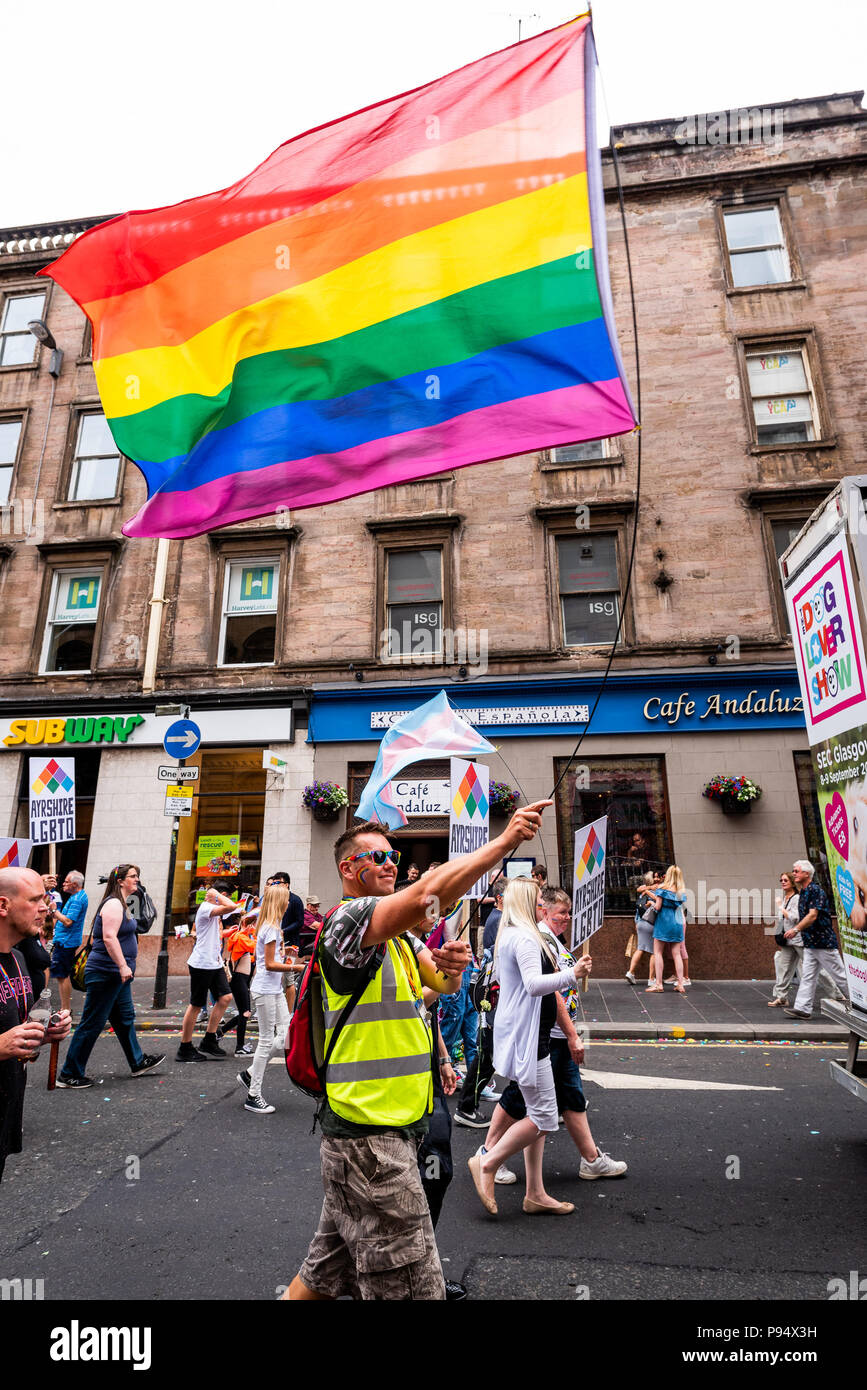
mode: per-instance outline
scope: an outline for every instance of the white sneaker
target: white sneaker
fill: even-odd
[[[676,975],[664,979],[663,983],[667,985],[673,985],[677,983],[677,979]]]
[[[631,985],[637,985],[638,981],[633,972],[627,970],[625,977],[630,984]]]
[[[583,1179],[592,1180],[604,1177],[620,1177],[627,1171],[627,1164],[622,1161],[615,1161],[600,1150],[597,1158],[590,1163],[582,1157],[578,1176]]]
[[[500,1100],[502,1093],[496,1091],[493,1085],[488,1085],[480,1092],[480,1098],[490,1102],[495,1102]]]
[[[683,981],[683,987],[687,988],[691,986],[691,980],[685,977]]]
[[[500,1165],[497,1170],[494,1181],[498,1184],[503,1185],[510,1185],[517,1182],[517,1174],[510,1170],[504,1165]],[[477,1156],[481,1157],[487,1151],[482,1144],[477,1151]]]

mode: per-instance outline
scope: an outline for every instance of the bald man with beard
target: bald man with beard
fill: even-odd
[[[70,1033],[70,1013],[63,1010],[57,1023],[45,1029],[38,1023],[25,1021],[33,1000],[32,984],[24,958],[16,947],[28,937],[37,937],[47,911],[44,885],[39,875],[29,869],[13,868],[0,870],[0,1180],[2,1176],[7,1155],[20,1153],[22,1149],[22,1124],[26,1078],[25,1063],[39,1056],[39,1048],[45,1041],[60,1041]]]

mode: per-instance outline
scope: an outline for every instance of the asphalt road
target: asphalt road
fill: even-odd
[[[500,1216],[492,1219],[481,1209],[465,1168],[482,1132],[454,1129],[455,1176],[437,1233],[447,1275],[465,1281],[473,1299],[640,1300],[676,1299],[827,1300],[829,1280],[867,1269],[867,1108],[827,1078],[827,1058],[842,1052],[833,1046],[661,1046],[592,1044],[584,1066],[604,1079],[610,1074],[778,1088],[735,1090],[605,1087],[586,1081],[592,1129],[599,1145],[630,1166],[622,1181],[579,1181],[577,1153],[563,1130],[549,1142],[545,1170],[550,1192],[577,1205],[570,1217],[526,1217],[521,1210],[522,1184],[498,1189]],[[140,1080],[130,1078],[115,1040],[107,1036],[98,1043],[88,1070],[103,1083],[89,1092],[45,1091],[45,1061],[33,1069],[28,1087],[24,1154],[9,1159],[0,1194],[0,1278],[43,1279],[45,1300],[150,1299],[271,1299],[298,1269],[317,1219],[321,1198],[317,1139],[309,1135],[313,1104],[290,1087],[281,1062],[268,1068],[265,1094],[279,1109],[267,1118],[245,1112],[234,1060],[189,1068],[172,1062]],[[175,1042],[150,1034],[147,1047],[173,1054]]]

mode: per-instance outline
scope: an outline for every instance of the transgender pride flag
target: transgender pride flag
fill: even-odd
[[[383,737],[374,770],[364,790],[355,815],[360,820],[377,819],[393,830],[408,824],[406,814],[394,803],[390,790],[390,781],[412,763],[421,760],[467,756],[495,752],[495,748],[472,728],[451,706],[445,692],[441,692],[417,709],[408,712],[395,722]]]

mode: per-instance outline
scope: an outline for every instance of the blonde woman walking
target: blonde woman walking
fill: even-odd
[[[529,1150],[526,1157],[528,1183],[524,1212],[566,1214],[574,1211],[573,1203],[559,1202],[545,1191],[542,1178],[542,1159],[546,1135],[558,1132],[558,1109],[550,1055],[550,1032],[556,1020],[556,995],[590,973],[593,961],[585,955],[567,969],[559,969],[555,954],[538,929],[537,922],[543,914],[536,882],[530,878],[511,879],[504,893],[502,916],[495,949],[495,970],[499,975],[500,989],[492,1055],[497,1072],[519,1084],[526,1106],[526,1116],[513,1125],[490,1149],[469,1158],[468,1165],[481,1202],[490,1213],[497,1214],[493,1180],[500,1165],[520,1150]]]
[[[274,1114],[274,1107],[263,1099],[261,1091],[266,1068],[275,1044],[283,1041],[289,1022],[289,1011],[283,991],[284,976],[294,972],[296,964],[294,957],[286,961],[281,923],[289,903],[289,889],[285,883],[277,883],[265,889],[259,913],[256,937],[255,974],[251,988],[252,1002],[257,1014],[259,1039],[251,1069],[238,1074],[238,1080],[249,1089],[244,1109],[259,1114]]]
[[[653,900],[657,913],[653,929],[654,945],[654,959],[656,983],[651,984],[646,992],[663,992],[664,968],[664,944],[671,943],[677,982],[674,987],[677,993],[685,994],[683,961],[680,951],[674,947],[683,942],[685,934],[685,919],[684,906],[686,902],[685,883],[679,866],[670,866]]]

